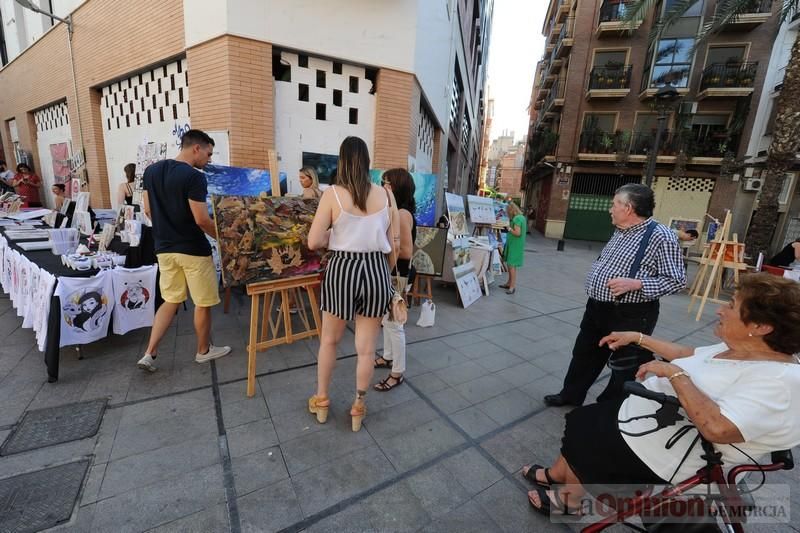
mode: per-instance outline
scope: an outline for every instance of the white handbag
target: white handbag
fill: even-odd
[[[435,320],[435,312],[436,308],[434,303],[430,299],[426,299],[421,306],[421,313],[416,325],[420,327],[430,327],[434,326]]]

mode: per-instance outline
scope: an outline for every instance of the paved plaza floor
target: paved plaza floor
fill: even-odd
[[[559,390],[585,303],[583,279],[601,244],[569,241],[564,252],[556,251],[556,242],[530,235],[515,296],[496,288],[467,309],[457,307],[454,287],[435,287],[436,325],[425,329],[414,326],[420,308],[411,308],[408,328],[408,367],[406,383],[388,393],[370,392],[367,397],[368,414],[361,432],[351,433],[348,413],[354,392],[355,361],[352,332],[345,333],[333,382],[331,416],[322,426],[306,410],[306,400],[315,390],[317,341],[307,340],[259,354],[257,393],[251,400],[245,396],[246,353],[249,307],[246,297],[234,293],[230,314],[214,311],[214,343],[232,345],[233,354],[211,364],[195,364],[191,310],[181,311],[161,347],[156,374],[141,372],[134,364],[142,354],[149,330],[142,330],[86,346],[79,361],[73,348],[62,349],[60,382],[48,385],[42,355],[35,347],[32,331],[23,329],[7,298],[0,300],[0,442],[6,438],[26,411],[106,397],[109,401],[96,436],[0,457],[0,479],[86,458],[89,469],[70,520],[53,531],[99,532],[424,531],[490,532],[569,531],[578,527],[552,523],[531,511],[526,499],[527,484],[519,472],[524,463],[552,461],[558,454],[565,409],[544,407],[542,396]],[[709,307],[698,322],[688,315],[686,293],[663,299],[656,335],[691,345],[713,344],[714,309]],[[795,525],[755,526],[758,531],[800,531],[800,470],[769,475],[771,482],[787,484],[793,491],[791,507]],[[595,396],[605,384],[606,376],[592,389]],[[376,372],[374,381],[384,378],[385,370]]]

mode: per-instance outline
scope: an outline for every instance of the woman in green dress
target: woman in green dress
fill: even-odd
[[[513,202],[509,202],[507,210],[510,221],[510,226],[508,231],[506,244],[504,248],[504,260],[506,264],[509,276],[506,284],[500,285],[500,288],[505,288],[507,294],[515,294],[516,274],[517,269],[523,265],[524,247],[526,232],[526,221],[519,207]]]

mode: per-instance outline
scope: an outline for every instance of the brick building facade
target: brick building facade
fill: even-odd
[[[652,150],[659,112],[652,97],[668,82],[675,87],[681,99],[662,111],[667,116],[665,133],[660,146],[653,185],[657,202],[656,217],[664,223],[677,219],[697,221],[702,229],[707,213],[720,218],[733,203],[739,183],[719,177],[724,154],[742,157],[747,146],[743,139],[755,120],[749,103],[759,101],[773,38],[778,25],[769,1],[755,3],[752,12],[693,50],[696,32],[716,8],[716,0],[699,0],[679,23],[666,29],[659,41],[649,48],[648,38],[653,21],[672,7],[674,0],[659,0],[643,22],[632,27],[625,22],[627,0],[551,0],[543,29],[547,49],[537,67],[523,184],[527,204],[537,213],[537,229],[549,237],[606,240],[612,231],[607,211],[613,191],[625,182],[641,182]]]
[[[181,133],[191,126],[225,136],[228,165],[267,169],[269,150],[277,150],[281,172],[288,173],[290,193],[299,191],[296,173],[307,157],[336,157],[340,141],[349,134],[363,137],[370,148],[373,168],[402,167],[439,175],[443,187],[474,182],[478,167],[464,164],[478,153],[482,128],[480,97],[483,85],[492,3],[486,0],[435,1],[405,0],[379,6],[359,0],[340,0],[335,7],[303,2],[244,3],[233,0],[63,0],[53,3],[57,16],[71,16],[72,32],[60,22],[21,46],[14,57],[4,57],[0,77],[0,140],[9,165],[28,158],[48,185],[61,178],[53,174],[51,146],[67,143],[72,165],[83,166],[94,207],[108,207],[115,203],[114,190],[123,180],[122,166],[135,160],[138,145],[149,142],[167,142],[167,157],[176,154]],[[351,34],[354,21],[366,29],[357,40]],[[453,137],[466,140],[453,149]]]

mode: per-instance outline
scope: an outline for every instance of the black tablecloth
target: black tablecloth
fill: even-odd
[[[82,271],[74,270],[62,264],[60,255],[54,255],[50,250],[26,251],[19,247],[17,241],[12,241],[7,238],[8,247],[16,250],[37,266],[57,278],[61,276],[81,278],[87,278],[95,275],[99,272],[98,268]],[[51,298],[48,320],[48,328],[44,356],[49,382],[55,382],[58,378],[60,349],[60,326],[61,322],[59,298],[54,293]],[[109,247],[110,251],[126,256],[125,267],[132,268],[156,263],[152,233],[151,227],[143,226],[140,245],[136,247],[131,247],[116,236]],[[156,285],[156,307],[160,304],[161,298],[157,280]],[[6,229],[13,229],[13,226],[0,228],[0,232],[4,235]],[[87,243],[84,237],[81,242]]]

